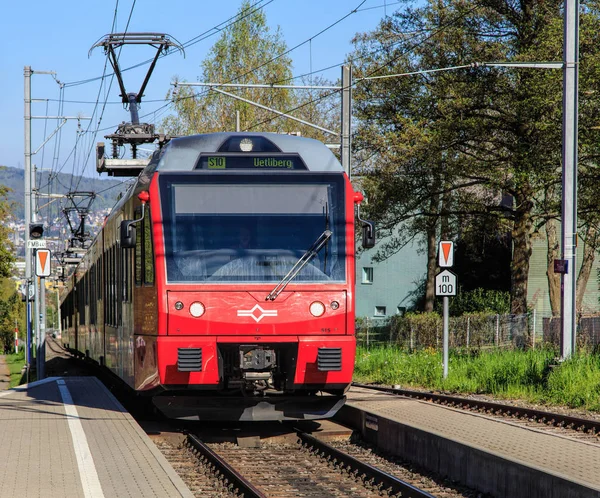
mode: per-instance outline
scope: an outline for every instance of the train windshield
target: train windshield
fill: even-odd
[[[164,174],[160,176],[168,282],[243,283],[271,283],[281,281],[326,229],[332,234],[315,255],[290,282],[325,282],[345,280],[345,262],[346,224],[344,202],[344,180],[341,174],[292,173],[267,175],[214,173],[196,174]]]

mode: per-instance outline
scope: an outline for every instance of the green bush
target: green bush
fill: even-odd
[[[368,350],[358,347],[354,380],[361,382],[368,382],[417,388],[433,389],[451,392],[487,394],[502,398],[519,398],[538,403],[545,403],[600,411],[600,353],[581,353],[562,363],[556,364],[556,353],[555,349],[517,350],[482,352],[450,352],[448,379],[442,379],[442,354],[430,348],[411,353],[398,347],[375,347]]]
[[[479,288],[471,291],[459,292],[450,301],[449,311],[452,316],[459,316],[465,313],[510,314],[510,293],[508,292]]]

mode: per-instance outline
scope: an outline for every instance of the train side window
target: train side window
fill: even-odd
[[[96,275],[96,265],[95,263],[91,266],[90,275],[89,287],[90,303],[90,324],[96,324],[95,312],[95,308],[96,302],[95,297]]]
[[[104,274],[103,289],[103,303],[104,323],[110,323],[109,318],[109,298],[108,285],[109,265],[108,250],[106,249],[103,255],[103,270]]]
[[[143,256],[144,260],[143,264],[144,268],[144,283],[147,285],[154,285],[155,276],[153,252],[152,235],[152,226],[150,210],[146,208],[143,223]]]
[[[131,251],[121,251],[121,256],[123,259],[123,289],[122,291],[123,295],[123,299],[126,303],[130,301],[130,296],[129,292],[130,286],[130,275],[131,265],[130,263]]]
[[[114,277],[115,273],[114,262],[113,253],[114,255],[113,247],[111,247],[108,254],[109,258],[108,279],[108,299],[109,307],[108,311],[109,317],[109,323],[113,326],[115,325],[114,316]]]
[[[135,286],[141,286],[142,282],[143,258],[143,230],[139,230],[136,238],[135,257]],[[137,208],[135,211],[134,219],[138,219],[141,215],[141,208]]]

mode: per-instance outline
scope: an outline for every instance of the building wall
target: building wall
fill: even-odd
[[[527,300],[531,309],[535,310],[536,314],[536,333],[541,335],[541,317],[551,317],[551,311],[546,270],[547,272],[547,242],[544,231],[535,237],[532,242],[532,255],[530,259]],[[583,305],[583,314],[595,314],[600,312],[600,306],[599,301],[600,295],[598,279],[598,271],[600,268],[600,254],[596,256],[586,288]],[[579,272],[583,257],[583,244],[580,239],[576,254],[577,272]]]
[[[372,262],[372,256],[377,252],[377,247],[364,251],[357,260],[356,269],[356,317],[383,318],[392,316],[398,313],[399,309],[408,307],[412,300],[408,293],[415,290],[419,283],[424,277],[426,273],[426,254],[417,252],[417,244],[408,245],[385,261],[378,263]],[[369,283],[363,281],[363,268],[372,268],[373,281]],[[385,307],[385,314],[376,313],[376,306],[381,313]]]

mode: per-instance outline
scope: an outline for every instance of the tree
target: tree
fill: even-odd
[[[356,144],[365,174],[369,175],[370,208],[373,216],[381,220],[386,231],[397,236],[381,251],[384,256],[404,241],[425,234],[428,251],[428,282],[435,272],[435,250],[432,246],[442,231],[455,236],[472,226],[475,219],[487,219],[510,230],[513,247],[511,266],[511,311],[518,314],[527,312],[527,284],[532,235],[556,215],[556,198],[551,195],[560,187],[562,74],[557,71],[486,67],[473,63],[497,61],[504,62],[562,60],[562,32],[561,1],[481,0],[475,4],[461,0],[431,0],[421,8],[409,8],[382,22],[376,31],[356,38],[356,51],[353,55],[362,75],[394,74],[468,65],[467,68],[392,79],[367,80],[355,93],[359,122]],[[593,90],[600,66],[600,49],[592,42],[594,29],[598,29],[598,2],[585,2],[581,20],[581,125],[588,126],[599,116],[600,100]],[[599,146],[588,132],[580,136],[589,178],[595,175]],[[589,201],[598,208],[598,200],[590,197]],[[502,202],[508,193],[513,202]]]
[[[254,83],[266,84],[286,81],[291,78],[291,60],[285,53],[287,48],[279,29],[272,32],[267,24],[266,15],[262,9],[253,9],[250,1],[244,0],[239,10],[237,22],[231,24],[224,29],[219,39],[212,48],[207,59],[202,62],[202,81],[213,83],[226,83],[233,82],[247,84]],[[217,131],[236,131],[236,112],[239,112],[242,131],[255,123],[269,119],[269,124],[264,126],[272,131],[292,131],[293,126],[287,121],[282,119],[270,120],[273,114],[252,105],[209,90],[201,90],[197,96],[194,87],[181,87],[175,97],[171,91],[169,96],[173,98],[176,115],[168,117],[163,123],[164,129],[173,134],[184,135]],[[225,91],[275,109],[289,109],[294,102],[290,89],[269,90],[250,88],[224,88]]]
[[[0,222],[0,277],[7,277],[11,274],[12,264],[14,261],[13,248],[9,238],[9,228]],[[6,197],[9,191],[5,186],[0,185],[0,219],[7,220],[11,212],[11,207],[6,200]]]

